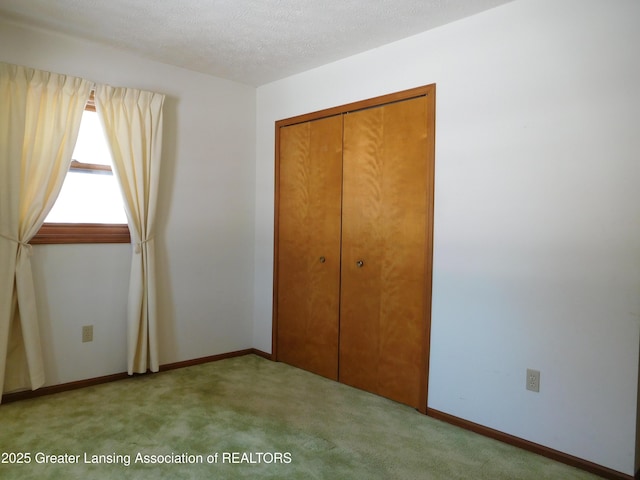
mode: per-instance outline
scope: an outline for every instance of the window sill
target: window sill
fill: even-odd
[[[128,225],[124,224],[107,224],[67,223],[45,223],[40,229],[38,233],[31,239],[30,244],[69,244],[92,243],[131,243]]]

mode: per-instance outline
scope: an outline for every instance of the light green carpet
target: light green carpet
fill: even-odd
[[[283,364],[248,355],[197,366],[144,376],[0,406],[0,452],[6,461],[13,462],[28,452],[30,464],[0,463],[0,479],[316,479],[447,479],[536,479],[596,479],[593,475],[424,416],[410,408]],[[137,454],[144,455],[174,455],[173,460],[180,460],[183,453],[202,463],[180,464],[136,463]],[[85,455],[90,462],[95,454],[120,463],[85,463]],[[43,455],[62,455],[63,463],[53,463]],[[239,464],[228,462],[233,451]],[[79,464],[68,464],[69,457],[78,458]],[[128,455],[132,464],[124,465]]]

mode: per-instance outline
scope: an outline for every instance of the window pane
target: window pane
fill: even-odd
[[[115,178],[112,173],[98,170],[70,170],[67,174],[60,194],[54,206],[45,220],[45,223],[93,223],[126,224],[127,220],[120,191]],[[112,161],[104,134],[96,112],[84,111],[77,141],[72,158],[82,163],[107,165],[111,166]]]
[[[107,142],[100,123],[97,113],[88,110],[83,113],[78,137],[72,158],[82,163],[109,165],[112,163]]]
[[[70,171],[66,175],[64,184],[60,194],[46,220],[47,223],[108,223],[125,224],[127,221],[120,191],[113,174],[100,174]]]

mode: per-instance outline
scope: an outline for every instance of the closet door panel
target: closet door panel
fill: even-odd
[[[425,346],[425,268],[428,192],[426,98],[422,97],[347,114],[344,119],[343,186],[343,255],[340,330],[340,381],[415,407],[420,408],[421,375],[425,375],[422,363]]]
[[[342,156],[342,117],[337,116],[280,128],[278,225],[277,352],[278,360],[333,379],[337,379],[338,363],[338,318],[339,312]]]

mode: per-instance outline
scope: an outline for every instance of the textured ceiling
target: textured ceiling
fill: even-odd
[[[425,31],[505,3],[511,0],[0,0],[0,17],[95,41],[133,52],[147,58],[244,83],[257,86]]]

